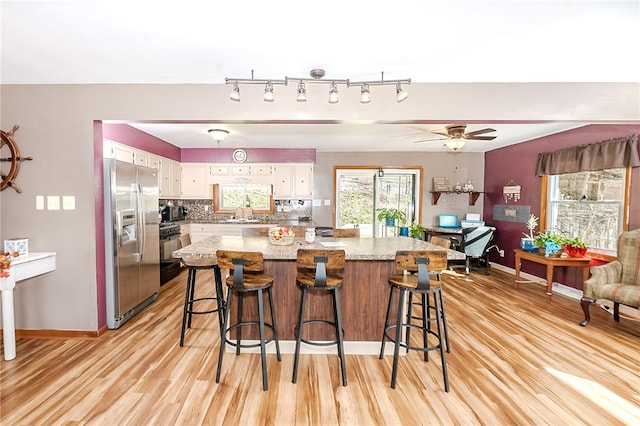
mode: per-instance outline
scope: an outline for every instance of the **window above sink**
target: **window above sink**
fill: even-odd
[[[217,213],[225,213],[234,214],[238,208],[251,207],[254,214],[259,214],[272,213],[274,210],[274,204],[272,194],[272,185],[250,184],[214,184],[214,211]],[[231,223],[248,222],[246,218],[232,219],[238,222],[228,222]]]

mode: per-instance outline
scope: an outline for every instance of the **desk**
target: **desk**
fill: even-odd
[[[586,257],[578,258],[564,255],[558,258],[550,257],[546,257],[537,253],[528,252],[521,249],[514,249],[515,259],[515,284],[517,289],[519,283],[533,282],[532,281],[520,280],[520,271],[522,259],[536,263],[546,265],[546,273],[547,287],[546,292],[549,300],[551,299],[552,293],[553,271],[554,267],[558,266],[575,267],[583,268],[583,282],[589,278],[590,258]]]
[[[4,360],[13,360],[16,356],[15,328],[14,305],[13,293],[16,283],[23,280],[55,270],[56,253],[46,252],[41,253],[31,253],[12,259],[11,266],[8,271],[10,275],[6,278],[0,278],[0,289],[2,296],[3,339],[4,347]]]
[[[214,236],[194,243],[174,252],[173,257],[198,257],[215,258],[216,249],[262,252],[264,259],[264,272],[275,277],[272,293],[276,306],[275,310],[281,344],[285,341],[295,342],[294,328],[299,312],[301,293],[296,284],[297,267],[296,260],[298,248],[329,249],[324,244],[331,242],[339,244],[336,249],[345,249],[344,285],[340,290],[342,317],[347,353],[379,353],[380,343],[388,300],[388,277],[396,273],[395,256],[397,250],[427,250],[440,251],[444,248],[413,238],[406,237],[386,238],[317,238],[314,244],[306,244],[303,238],[296,238],[293,245],[285,246],[269,245],[267,237]],[[330,304],[322,303],[322,295],[309,299],[309,311],[331,318],[334,314]],[[332,340],[330,328],[318,328],[310,338],[318,340]],[[465,254],[452,250],[447,250],[447,257],[451,260],[465,260]],[[245,309],[245,313],[250,318],[251,309]],[[286,345],[281,348],[287,354]]]
[[[463,227],[455,228],[431,227],[423,227],[423,233],[425,241],[429,241],[432,235],[436,235],[441,236],[441,235],[458,237],[460,240],[462,237]]]

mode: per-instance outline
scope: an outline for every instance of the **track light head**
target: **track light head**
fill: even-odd
[[[335,82],[332,82],[330,87],[329,94],[329,103],[335,104],[334,103],[339,103],[339,98],[337,86],[336,86]]]
[[[239,102],[240,100],[240,93],[239,89],[238,84],[237,82],[234,82],[234,85],[232,90],[230,94],[230,99],[234,101]]]
[[[265,89],[263,98],[265,102],[274,102],[273,86],[271,82],[267,82],[265,86]]]
[[[371,93],[370,95],[369,85],[365,83],[361,87],[361,91],[360,102],[363,103],[370,103],[371,99]]]
[[[298,85],[297,94],[297,102],[305,102],[307,101],[305,84],[301,81]]]
[[[401,87],[401,85],[399,81],[396,85],[396,90],[397,102],[401,102],[407,99],[408,97],[408,93],[404,90]]]

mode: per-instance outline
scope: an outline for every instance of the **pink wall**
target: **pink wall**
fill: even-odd
[[[485,153],[485,176],[484,180],[485,194],[483,215],[487,222],[497,227],[495,243],[505,251],[505,258],[500,258],[492,252],[490,261],[514,268],[515,262],[513,250],[519,247],[521,235],[526,229],[525,223],[519,223],[493,220],[493,205],[503,205],[502,188],[512,180],[521,186],[521,198],[517,203],[509,202],[510,205],[531,206],[531,214],[540,215],[541,178],[534,176],[538,153],[552,151],[572,146],[587,144],[631,134],[640,134],[640,125],[589,125],[569,131],[540,138]],[[640,168],[633,168],[632,173],[630,205],[630,218],[629,229],[640,228],[640,215],[632,213],[640,211]],[[582,290],[581,272],[576,268],[560,268],[554,275],[554,280]],[[544,266],[523,262],[522,271],[541,277],[546,275]]]
[[[258,149],[245,149],[247,156],[246,163],[316,163],[316,153],[315,149],[284,149],[260,148]],[[202,162],[225,163],[233,163],[232,155],[235,149],[225,148],[213,148],[207,149],[204,148],[200,149],[181,149],[181,162]]]
[[[148,152],[160,156],[176,161],[180,161],[180,149],[160,139],[126,124],[120,124],[104,123],[102,127],[102,133],[105,138]]]
[[[102,133],[105,138],[163,157],[182,162],[206,162],[233,163],[232,155],[235,149],[225,148],[180,149],[156,137],[123,123],[104,123],[102,127]],[[316,163],[316,151],[312,149],[281,149],[261,148],[259,149],[245,149],[247,156],[247,163]]]

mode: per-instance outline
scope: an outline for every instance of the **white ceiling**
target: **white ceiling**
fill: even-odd
[[[324,68],[329,79],[379,80],[383,70],[385,79],[412,79],[413,83],[542,82],[639,82],[640,61],[640,1],[459,1],[402,0],[391,2],[325,0],[320,3],[251,0],[239,2],[187,1],[76,1],[70,0],[0,1],[1,32],[0,83],[5,84],[158,83],[201,83],[224,84],[226,78],[249,78],[253,69],[257,78],[307,77],[311,68]],[[441,142],[414,144],[415,140],[431,137],[419,130],[442,129],[448,123],[426,122],[406,124],[335,124],[290,124],[261,122],[188,124],[136,123],[137,127],[181,147],[212,146],[205,130],[216,127],[231,131],[224,147],[315,148],[319,150],[441,150]],[[491,126],[499,137],[493,142],[469,142],[464,151],[484,151],[576,127],[576,123],[545,123],[509,124],[501,123],[470,123],[467,132]]]

